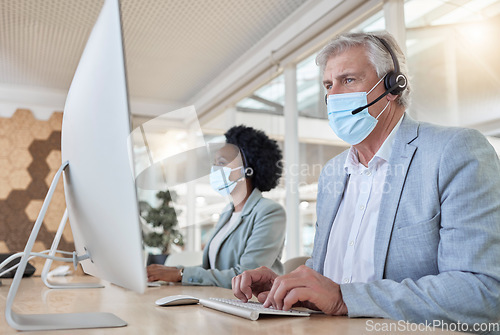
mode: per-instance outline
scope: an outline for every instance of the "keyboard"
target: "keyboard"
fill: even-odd
[[[200,299],[200,303],[205,307],[211,308],[220,311],[245,318],[255,321],[262,315],[294,316],[310,316],[309,312],[293,310],[287,311],[273,309],[272,307],[266,308],[260,303],[252,301],[245,303],[236,299],[208,298],[210,299]]]

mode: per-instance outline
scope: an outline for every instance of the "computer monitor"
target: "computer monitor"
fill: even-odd
[[[131,145],[128,141],[131,130],[123,49],[117,0],[107,0],[90,36],[73,79],[67,98],[63,116],[61,149],[62,161],[70,163],[64,174],[64,188],[67,207],[77,253],[82,254],[89,253],[91,258],[81,262],[83,270],[87,273],[132,290],[143,293],[146,283],[146,276],[143,262],[141,233],[133,167],[133,154]]]
[[[145,290],[146,280],[138,206],[133,169],[133,156],[131,144],[128,140],[131,131],[121,25],[119,0],[106,0],[89,38],[75,74],[67,97],[62,124],[62,165],[50,189],[26,246],[25,253],[30,253],[57,180],[64,168],[64,186],[67,208],[77,254],[90,257],[81,262],[84,272],[118,285],[141,293]],[[21,278],[16,275],[7,300],[6,319],[13,328],[25,330],[85,328],[123,326],[127,323],[110,313],[22,314],[12,312],[12,303]],[[21,261],[19,270],[23,271],[27,261],[27,254]]]

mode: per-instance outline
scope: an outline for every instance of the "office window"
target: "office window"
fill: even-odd
[[[240,112],[253,113],[261,113],[279,115],[283,115],[284,99],[284,79],[283,75],[279,75],[244,99],[237,103],[236,110]]]
[[[352,31],[357,32],[373,32],[385,30],[385,21],[384,12],[385,11],[381,10],[367,19],[359,25],[353,29],[352,30]]]
[[[324,94],[322,93],[320,73],[318,68],[315,63],[316,53],[297,64],[297,100],[299,116],[326,119],[326,112],[323,101]],[[236,111],[250,113],[261,113],[277,115],[283,115],[285,92],[284,76],[281,74],[276,77],[236,104]]]
[[[500,55],[500,48],[493,41],[500,32],[500,0],[466,1],[461,6],[450,3],[435,4],[424,12],[419,1],[411,0],[405,4],[405,15],[407,27],[407,55],[411,74],[412,94],[411,115],[417,119],[447,125],[476,128],[486,135],[500,136],[500,112],[496,107],[500,102],[500,66],[498,62]],[[423,11],[419,17],[413,13]]]

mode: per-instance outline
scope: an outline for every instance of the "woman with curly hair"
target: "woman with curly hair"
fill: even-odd
[[[263,132],[250,127],[241,125],[230,128],[225,134],[226,144],[217,151],[210,176],[210,182],[213,189],[221,194],[230,196],[233,200],[224,210],[215,228],[215,232],[204,249],[202,266],[179,268],[160,265],[151,265],[147,267],[148,281],[158,281],[181,282],[187,285],[210,285],[231,288],[231,279],[246,270],[266,266],[278,273],[283,273],[283,265],[280,260],[284,244],[286,225],[285,211],[281,205],[262,196],[261,192],[270,190],[277,186],[282,170],[281,162],[282,154],[276,142],[272,140]]]

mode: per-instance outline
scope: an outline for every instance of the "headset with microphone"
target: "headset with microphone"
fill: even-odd
[[[252,177],[254,172],[252,167],[250,167],[248,166],[248,162],[244,152],[241,148],[239,148],[240,152],[241,152],[243,165],[244,169],[244,173],[245,177]]]
[[[395,54],[387,42],[383,39],[377,36],[371,35],[375,38],[384,46],[389,53],[393,61],[394,66],[394,70],[389,72],[385,75],[384,84],[386,91],[374,100],[364,106],[359,107],[350,112],[354,115],[371,106],[380,100],[388,94],[391,93],[395,95],[399,95],[406,89],[407,85],[407,78],[400,71],[399,63]],[[328,94],[325,94],[325,104],[327,104],[327,100]]]

